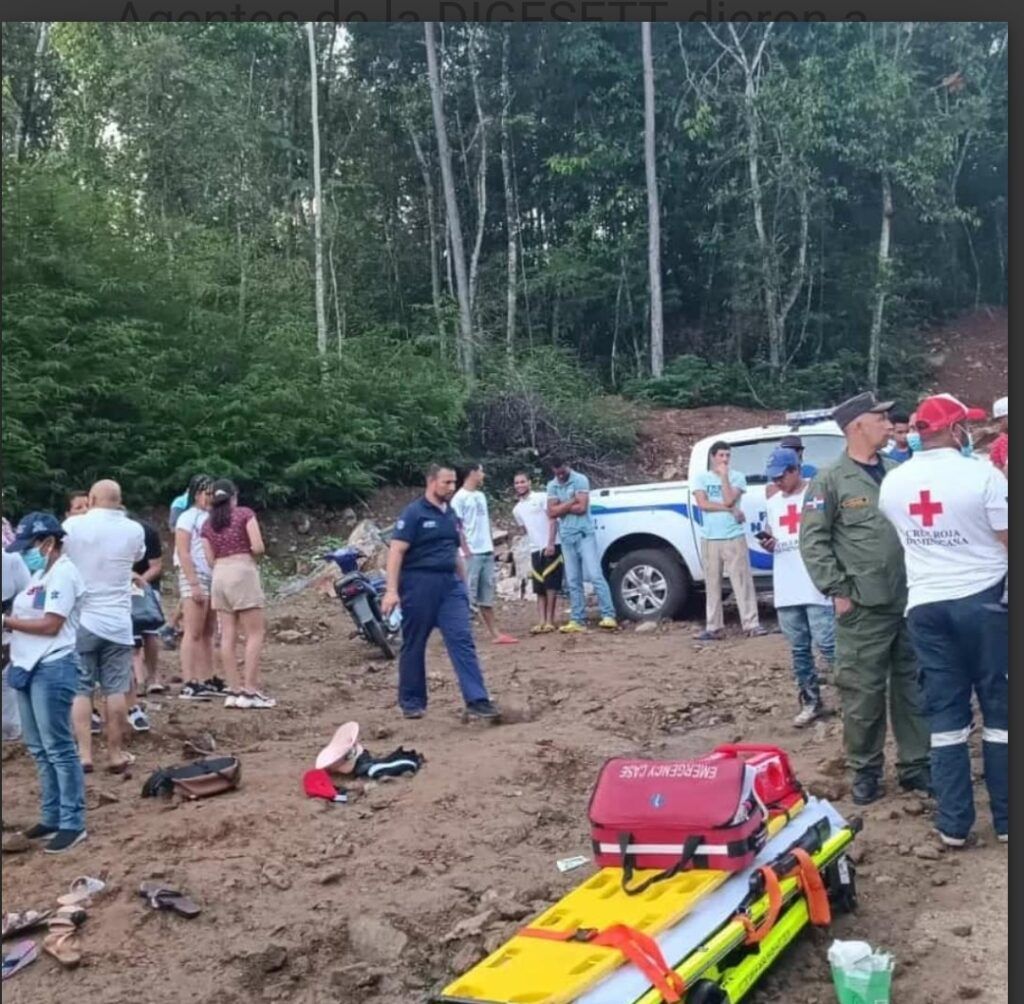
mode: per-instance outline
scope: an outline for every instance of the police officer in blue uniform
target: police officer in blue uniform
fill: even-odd
[[[388,617],[398,604],[401,608],[403,639],[399,669],[399,703],[405,718],[422,718],[427,706],[425,651],[428,640],[435,627],[440,630],[454,667],[469,717],[496,719],[500,714],[489,698],[478,660],[470,622],[470,611],[465,569],[460,551],[460,524],[449,504],[455,491],[456,475],[452,468],[434,464],[427,470],[425,494],[405,508],[394,527],[387,564],[387,587],[381,610]]]

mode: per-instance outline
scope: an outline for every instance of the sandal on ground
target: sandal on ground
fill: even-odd
[[[38,957],[38,948],[34,941],[24,940],[15,944],[8,953],[3,956],[2,967],[2,979],[6,980],[31,963]]]
[[[106,769],[109,774],[124,774],[136,761],[136,755],[126,752],[123,759],[120,763],[110,764]]]
[[[2,919],[2,939],[5,940],[19,933],[32,930],[43,925],[51,915],[52,911],[27,910],[18,912],[4,913]]]
[[[83,907],[88,904],[105,890],[106,884],[102,879],[86,876],[80,876],[71,883],[69,892],[58,897],[56,902],[62,907]]]
[[[70,923],[55,925],[51,923],[51,932],[42,940],[42,947],[43,951],[55,958],[60,964],[68,968],[75,968],[82,960],[82,954],[77,932],[77,927]]]
[[[201,908],[185,894],[161,884],[147,882],[140,885],[139,894],[146,899],[150,907],[156,910],[168,910],[190,919],[195,917],[201,912]]]
[[[539,635],[544,633],[548,630],[548,626],[544,623],[540,623],[530,628],[530,635]]]
[[[505,633],[501,633],[495,637],[493,643],[496,645],[509,645],[518,644],[518,639]]]
[[[183,755],[190,758],[211,756],[216,750],[216,744],[214,736],[208,732],[195,735],[185,740],[183,746]]]
[[[725,639],[725,633],[721,630],[705,630],[694,636],[694,640],[699,641],[720,641]]]

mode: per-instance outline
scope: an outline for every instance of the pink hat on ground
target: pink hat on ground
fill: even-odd
[[[349,722],[340,726],[329,743],[321,750],[316,759],[315,765],[318,770],[336,770],[342,773],[351,773],[354,769],[356,760],[363,751],[362,745],[358,742],[359,726],[357,722]]]

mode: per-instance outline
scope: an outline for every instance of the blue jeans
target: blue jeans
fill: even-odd
[[[930,769],[938,805],[936,822],[940,831],[952,837],[966,838],[975,822],[975,814],[968,744],[972,722],[971,691],[977,695],[983,719],[983,757],[985,777],[996,833],[1008,833],[1008,613],[990,611],[986,604],[998,604],[1005,588],[1002,581],[982,592],[963,599],[924,604],[908,611],[908,626],[918,660],[925,707],[931,731]]]
[[[36,762],[40,786],[42,825],[54,829],[80,831],[85,829],[85,791],[83,770],[71,728],[71,709],[78,685],[78,666],[76,656],[71,654],[38,664],[32,673],[28,689],[17,692],[25,747]]]
[[[801,703],[816,706],[821,703],[820,683],[815,667],[812,644],[817,646],[831,668],[835,661],[835,620],[833,608],[829,606],[809,604],[777,608],[778,623],[791,648],[793,671],[797,684]]]
[[[589,581],[593,586],[602,618],[615,618],[615,610],[610,590],[602,571],[597,551],[596,538],[593,532],[561,532],[561,545],[565,563],[565,571],[571,606],[571,620],[581,624],[585,622],[586,612],[584,582]]]
[[[466,704],[489,699],[482,676],[471,628],[468,592],[462,579],[453,573],[422,571],[407,571],[402,573],[399,586],[403,639],[399,665],[399,705],[405,711],[426,710],[427,692],[425,655],[427,642],[435,628],[440,630],[454,668]]]

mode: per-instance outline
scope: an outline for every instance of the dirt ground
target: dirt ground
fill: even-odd
[[[71,974],[45,955],[3,987],[6,1004],[49,1004],[75,997],[105,1002],[237,1004],[248,1000],[374,1004],[423,1001],[590,872],[557,873],[555,859],[589,851],[586,805],[593,781],[604,758],[625,752],[694,756],[725,740],[773,741],[790,750],[803,783],[852,816],[835,718],[801,733],[789,725],[795,707],[785,645],[780,635],[703,647],[691,641],[695,623],[668,624],[652,632],[527,639],[532,610],[525,602],[498,607],[501,622],[525,639],[514,649],[480,645],[487,681],[507,717],[503,725],[462,724],[454,676],[436,639],[429,660],[431,703],[426,719],[406,722],[395,709],[395,669],[350,635],[339,603],[309,591],[271,609],[273,633],[266,660],[267,688],[281,700],[275,711],[240,711],[165,698],[152,710],[153,732],[133,737],[138,761],[129,780],[104,774],[102,748],[88,786],[88,842],[66,857],[49,858],[37,851],[3,857],[3,910],[47,907],[80,874],[103,876],[110,893],[93,905],[82,932],[85,963]],[[920,798],[895,793],[862,811],[864,830],[855,843],[860,900],[858,913],[836,919],[831,936],[864,939],[896,955],[895,1003],[1007,998],[1007,848],[995,841],[978,786],[980,846],[962,853],[940,851],[929,834],[928,807]],[[401,745],[421,751],[429,761],[415,778],[372,786],[342,806],[305,798],[299,780],[338,723],[358,719],[368,748],[381,754]],[[238,792],[186,805],[140,798],[141,783],[155,767],[182,761],[182,736],[205,730],[243,762],[244,781]],[[756,1003],[824,1004],[834,1000],[825,956],[830,934],[810,930],[786,955],[749,999]],[[31,825],[37,816],[33,765],[20,749],[4,746],[2,816],[7,827]],[[156,878],[188,891],[204,908],[195,921],[148,910],[136,892],[139,882]],[[177,656],[167,652],[163,667],[173,674]]]
[[[989,409],[995,399],[1008,393],[1008,311],[1002,307],[984,307],[962,316],[922,335],[931,352],[931,360],[936,368],[930,390],[937,392],[951,392],[973,406]]]

